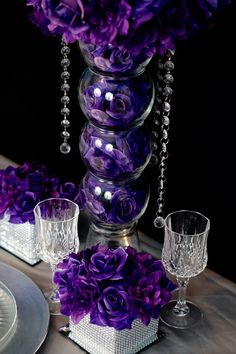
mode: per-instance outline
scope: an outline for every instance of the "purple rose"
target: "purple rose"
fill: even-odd
[[[142,215],[146,207],[149,196],[149,192],[147,184],[144,182],[143,178],[139,178],[130,182],[117,184],[111,184],[101,180],[92,174],[88,172],[83,179],[81,190],[84,196],[85,204],[85,209],[92,219],[98,220],[110,224],[124,224],[133,222]]]
[[[50,172],[49,168],[34,161],[28,161],[11,172],[15,174],[16,178],[18,178],[21,183],[27,183],[27,185],[24,189],[32,192],[40,194],[40,199],[43,199],[51,197],[58,197],[59,195],[58,191],[59,185],[59,178]]]
[[[161,308],[161,292],[159,284],[153,284],[153,281],[151,277],[146,277],[139,280],[138,284],[129,288],[129,294],[137,308],[139,313],[139,317],[144,324],[147,325],[150,323],[151,317],[156,319],[159,317]],[[168,302],[169,300],[171,298],[168,298]]]
[[[157,19],[160,33],[167,36],[181,38],[185,38],[187,35],[187,29],[186,27],[189,15],[189,12],[186,0],[162,0],[160,6],[161,10],[158,14]]]
[[[133,307],[128,295],[126,291],[121,287],[108,286],[108,287],[104,289],[98,301],[96,308],[92,309],[90,316],[90,322],[102,326],[109,326],[114,328],[118,330],[121,330],[126,328],[131,329],[131,324],[135,317]]]
[[[17,193],[18,182],[17,179],[13,178],[13,177],[8,175],[5,171],[0,171],[0,218],[2,218],[3,217],[5,212],[14,201]]]
[[[34,214],[33,210],[35,206],[40,200],[39,201],[39,196],[35,193],[28,191],[24,191],[26,192],[21,193],[14,202],[14,204],[10,206],[8,212],[10,216],[10,217],[9,221],[16,224],[21,223],[27,222],[34,223]]]
[[[131,7],[126,0],[119,0],[115,1],[111,0],[102,0],[98,1],[94,0],[87,3],[85,7],[85,20],[88,24],[89,30],[83,34],[83,38],[84,42],[89,43],[97,44],[98,45],[106,43],[110,43],[114,42],[117,36],[124,35],[128,34],[129,24],[128,20],[131,13]]]
[[[133,165],[133,169],[139,168],[144,169],[147,163],[151,153],[151,143],[149,135],[146,131],[144,127],[139,127],[138,129],[134,129],[130,131],[124,139],[117,138],[116,143],[118,148],[122,151],[124,155],[128,156]]]
[[[84,7],[82,1],[72,0],[63,0],[59,1],[53,0],[42,0],[41,8],[45,16],[49,21],[48,27],[49,31],[53,34],[62,34],[63,32],[63,37],[66,42],[72,42],[77,40],[81,38],[84,31],[88,30],[88,25],[85,24],[83,20],[84,14]]]
[[[145,47],[145,51],[141,52],[132,52],[124,48],[124,45],[118,47],[111,44],[94,45],[90,43],[84,43],[80,41],[80,49],[82,53],[84,59],[90,67],[93,67],[105,72],[113,73],[117,73],[138,72],[142,72],[151,59],[153,52],[148,53],[147,47]]]
[[[121,137],[119,137],[119,133],[114,134],[113,136],[109,133],[101,135],[98,129],[94,128],[93,126],[88,123],[84,128],[81,135],[80,142],[80,149],[81,155],[85,161],[88,166],[90,170],[96,172],[96,175],[106,178],[106,177],[111,178],[115,177],[115,178],[124,176],[127,178],[128,174],[134,172],[134,162],[130,153],[130,151],[127,155],[127,151],[122,151],[116,143],[120,140],[126,140],[125,134],[121,134]]]
[[[111,204],[109,213],[107,218],[109,223],[119,224],[123,224],[132,222],[141,216],[144,211],[146,207],[149,195],[148,191],[147,186],[142,178],[134,181],[129,185],[126,186],[126,189],[117,189],[114,193],[111,199]]]
[[[117,191],[118,192],[115,192],[111,201],[111,210],[109,214],[108,215],[108,222],[124,224],[132,221],[134,217],[138,214],[137,211],[139,209],[139,205],[137,205],[137,204],[134,193],[129,193]]]
[[[126,72],[132,69],[135,69],[134,60],[134,58],[132,54],[123,48],[120,49],[120,48],[112,46],[109,46],[105,47],[99,47],[104,49],[98,53],[97,49],[93,54],[94,58],[94,62],[95,66],[99,68],[103,71],[110,72]]]
[[[108,249],[106,253],[102,252],[99,252],[95,254],[91,257],[91,264],[90,269],[93,273],[93,275],[94,279],[99,280],[106,280],[104,279],[117,280],[122,279],[120,272],[126,262],[127,254],[124,249],[120,247],[121,248],[119,248],[115,250],[109,250]]]
[[[60,287],[59,288],[59,295],[61,306],[61,313],[67,316],[71,316],[73,323],[79,323],[80,320],[84,318],[87,314],[91,312],[96,303],[96,299],[98,296],[97,289],[97,285],[89,279],[83,278],[85,279],[79,278],[72,283],[73,287],[67,288],[66,290]]]
[[[144,120],[150,112],[153,104],[154,96],[154,92],[152,79],[146,74],[130,77],[129,79],[125,77],[120,79],[99,75],[87,69],[86,69],[83,74],[82,78],[80,82],[79,95],[82,110],[93,124],[103,127],[109,127],[123,129],[124,124],[133,124],[134,120],[136,122]]]

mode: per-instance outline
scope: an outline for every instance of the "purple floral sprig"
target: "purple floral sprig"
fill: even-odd
[[[119,330],[126,329],[131,329],[133,320],[138,319],[146,326],[150,323],[151,319],[157,319],[160,314],[161,307],[171,299],[171,293],[176,287],[167,277],[162,262],[153,258],[150,254],[143,252],[139,252],[131,247],[124,249],[120,247],[116,249],[109,249],[107,246],[99,244],[95,246],[79,252],[78,254],[72,253],[57,266],[58,270],[54,274],[54,283],[58,285],[61,308],[61,313],[70,317],[74,324],[79,323],[86,315],[90,314],[90,323],[102,326],[109,326]]]
[[[32,19],[34,23],[41,27],[44,32],[49,34],[62,36],[66,42],[73,42],[78,40],[100,46],[108,43],[115,46],[133,53],[138,53],[142,56],[145,52],[145,57],[150,57],[156,52],[162,54],[167,48],[174,49],[176,42],[181,39],[185,39],[197,31],[207,28],[212,23],[214,15],[224,7],[229,4],[232,0],[115,0],[57,0],[27,0],[27,5],[33,7]]]
[[[34,223],[34,216],[33,209],[38,202],[47,198],[60,197],[69,199],[79,203],[80,197],[79,186],[69,182],[64,183],[60,182],[59,178],[50,172],[49,168],[34,161],[29,161],[18,167],[9,166],[4,170],[0,170],[0,219],[2,219],[6,213],[9,217],[9,221],[16,224],[28,222]]]

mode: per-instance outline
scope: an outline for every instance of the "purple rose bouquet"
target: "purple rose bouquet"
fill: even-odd
[[[51,173],[48,168],[34,161],[29,161],[18,167],[9,166],[4,170],[0,170],[0,218],[4,217],[6,212],[9,216],[9,221],[16,224],[28,222],[34,223],[34,215],[33,211],[34,207],[40,200],[56,197],[61,197],[73,200],[78,203],[79,201],[79,187],[70,182],[62,183],[60,182],[58,177]]]
[[[173,49],[177,40],[188,38],[192,33],[205,28],[211,24],[215,13],[224,6],[229,4],[231,0],[115,0],[42,0],[27,0],[27,4],[33,7],[32,20],[43,29],[43,31],[49,34],[62,36],[66,42],[73,42],[79,40],[85,43],[90,43],[98,46],[102,46],[106,43],[122,50],[122,56],[125,61],[129,61],[129,53],[139,53],[140,56],[150,57],[156,52],[161,54],[168,48]],[[116,61],[116,50],[112,52],[112,58]]]
[[[58,285],[61,308],[61,313],[71,317],[72,322],[76,324],[80,322],[86,315],[90,314],[90,323],[102,326],[109,326],[119,330],[126,329],[131,329],[133,320],[138,319],[146,326],[150,323],[151,319],[157,319],[160,313],[161,307],[171,299],[171,291],[175,290],[175,285],[168,279],[161,261],[153,258],[150,254],[142,252],[137,252],[133,247],[112,249],[100,244],[88,249],[81,251],[77,254],[72,253],[57,266],[59,270],[54,273],[54,282]]]

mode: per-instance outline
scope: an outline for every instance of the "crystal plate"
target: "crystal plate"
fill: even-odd
[[[0,262],[0,280],[4,283],[14,296],[17,306],[17,325],[15,331],[2,351],[0,347],[0,354],[32,354],[36,353],[42,344],[46,337],[48,332],[49,318],[49,312],[48,305],[41,291],[35,283],[30,278],[20,271],[4,263]]]
[[[13,295],[6,285],[0,281],[0,352],[4,348],[14,335],[17,325],[17,307],[15,299]]]

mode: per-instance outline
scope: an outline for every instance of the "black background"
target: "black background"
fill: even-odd
[[[235,1],[221,15],[214,28],[178,45],[175,60],[176,65],[173,104],[171,119],[168,168],[167,176],[165,213],[180,209],[198,210],[210,218],[211,224],[208,245],[209,258],[208,267],[236,282],[235,255],[236,184],[235,159],[236,138],[235,103],[236,99],[235,80],[236,65],[235,54]],[[63,179],[79,183],[86,170],[81,160],[78,148],[80,131],[86,120],[79,107],[77,97],[77,86],[81,75],[86,66],[81,58],[76,44],[71,45],[71,126],[70,131],[72,136],[70,140],[72,151],[69,155],[63,155],[58,151],[61,143],[60,88],[61,84],[60,71],[60,42],[58,38],[46,37],[28,19],[29,10],[24,1],[11,0],[2,4],[1,72],[1,116],[0,153],[19,163],[32,159],[36,159],[48,166]],[[158,231],[152,226],[156,207],[158,168],[148,166],[145,172],[149,178],[152,192],[149,205],[139,224],[140,229],[159,241],[163,240],[162,231]],[[154,60],[149,67],[150,72],[156,70]]]

